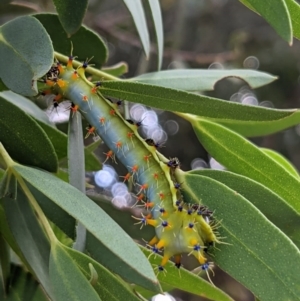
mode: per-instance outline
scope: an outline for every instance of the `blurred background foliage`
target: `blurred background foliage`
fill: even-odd
[[[164,54],[162,70],[181,68],[222,68],[226,69],[241,68],[254,69],[270,73],[279,77],[277,81],[254,91],[239,79],[225,79],[217,83],[214,91],[208,93],[208,95],[232,101],[236,101],[256,105],[280,108],[296,108],[300,106],[300,79],[299,75],[300,65],[300,42],[294,39],[292,48],[283,40],[265,20],[235,0],[161,0],[164,30]],[[128,71],[124,76],[129,78],[147,72],[155,71],[157,67],[156,45],[151,45],[151,56],[149,60],[145,59],[141,44],[131,16],[122,1],[116,0],[90,0],[84,23],[101,35],[109,48],[109,57],[106,65],[110,66],[122,61],[128,63]],[[187,170],[193,168],[192,163],[198,157],[197,163],[205,167],[217,168],[215,164],[200,145],[189,124],[183,120],[168,112],[162,112],[159,116],[159,121],[168,135],[168,140],[160,151],[169,157],[178,156],[182,164],[182,169]],[[276,150],[283,154],[299,169],[300,165],[300,125],[276,134],[252,139],[258,145]],[[56,12],[51,0],[21,1],[0,0],[0,25],[20,15],[44,12]],[[236,300],[245,301],[254,300],[252,294],[218,269],[213,281]],[[197,296],[193,296],[183,292],[173,292],[177,300],[204,300]],[[150,15],[147,15],[148,24],[151,40],[155,41],[155,33]],[[173,132],[168,128],[170,119],[179,126],[179,131]],[[185,267],[192,269],[194,262],[184,262]],[[103,149],[99,146],[98,155],[103,158]],[[9,6],[4,4],[11,1]]]

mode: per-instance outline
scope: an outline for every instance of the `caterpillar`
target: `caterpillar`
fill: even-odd
[[[211,266],[206,257],[207,248],[218,241],[213,229],[209,222],[212,212],[204,206],[198,205],[190,205],[184,202],[181,192],[181,184],[176,180],[175,170],[181,167],[178,158],[167,159],[156,150],[160,146],[151,139],[142,139],[137,130],[138,124],[124,118],[118,109],[120,102],[114,104],[111,99],[104,97],[101,93],[101,82],[92,83],[85,77],[85,70],[88,66],[88,62],[85,62],[75,70],[73,66],[73,59],[71,55],[65,67],[57,61],[46,75],[44,81],[48,88],[43,94],[51,92],[56,95],[53,101],[54,108],[65,99],[71,100],[70,110],[75,114],[79,110],[90,125],[86,137],[92,134],[98,134],[109,148],[105,161],[118,159],[127,169],[128,173],[123,177],[125,182],[131,180],[137,189],[137,202],[143,202],[145,213],[141,213],[141,217],[133,217],[141,228],[145,226],[155,226],[155,236],[147,243],[154,255],[163,249],[163,259],[158,267],[158,271],[164,271],[164,266],[171,257],[175,256],[175,266],[179,268],[181,264],[180,262],[181,254],[186,253],[191,254],[196,257],[203,270],[208,270]]]

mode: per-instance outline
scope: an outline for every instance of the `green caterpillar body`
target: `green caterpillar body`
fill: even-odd
[[[85,74],[86,63],[75,71],[72,65],[72,57],[65,68],[59,63],[54,67],[58,70],[54,78],[48,76],[46,82],[57,95],[56,99],[69,99],[72,103],[73,111],[79,110],[90,124],[89,134],[96,132],[111,150],[107,154],[107,159],[117,157],[128,170],[128,174],[123,178],[127,180],[132,179],[138,191],[137,198],[141,200],[145,194],[146,199],[144,204],[148,214],[142,214],[137,223],[143,226],[150,225],[155,227],[156,235],[149,243],[154,253],[164,248],[164,257],[158,270],[162,270],[169,258],[175,256],[176,265],[180,267],[180,254],[185,253],[193,254],[205,270],[209,267],[204,253],[205,248],[217,240],[212,228],[203,216],[203,206],[193,207],[183,202],[178,184],[173,182],[174,176],[174,167],[158,153],[155,146],[148,145],[139,135],[136,126],[125,120],[119,112],[116,106],[100,94],[101,88],[100,83],[93,84],[86,79]]]

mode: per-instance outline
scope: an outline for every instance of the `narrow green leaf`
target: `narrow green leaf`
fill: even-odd
[[[160,4],[158,0],[148,0],[153,21],[155,29],[157,42],[158,64],[158,68],[156,69],[160,70],[162,65],[163,55],[164,38],[163,35],[163,25]]]
[[[280,110],[244,105],[193,93],[145,84],[135,82],[123,81],[104,81],[100,91],[105,95],[143,104],[165,110],[170,110],[178,112],[190,113],[208,118],[216,122],[223,124],[244,135],[251,136],[259,136],[273,133],[300,123],[300,111],[295,109],[287,110]],[[187,114],[183,114],[177,113],[181,116],[189,120],[195,117]]]
[[[150,51],[150,43],[148,30],[145,17],[144,10],[142,5],[141,0],[132,1],[130,0],[123,0],[123,1],[127,7],[133,19],[135,25],[140,37],[146,57],[147,58],[149,57]]]
[[[75,33],[80,27],[87,9],[88,4],[88,0],[63,0],[65,1],[57,0],[53,0],[53,2],[56,8],[56,10],[58,14],[60,22],[65,30],[69,36]]]
[[[124,231],[132,238],[138,240],[143,240],[149,241],[153,238],[155,234],[155,230],[151,227],[146,227],[141,230],[139,226],[134,225],[132,216],[136,214],[135,210],[131,208],[123,208],[121,209],[116,207],[112,204],[111,199],[106,196],[100,194],[96,195],[93,193],[89,194],[87,191],[87,196],[103,209],[117,224],[121,226]]]
[[[48,116],[36,105],[33,102],[26,98],[11,91],[0,92],[0,97],[1,97],[15,105],[34,118],[44,131],[47,135],[53,145],[54,148],[59,160],[67,157],[67,135],[62,132],[55,127],[49,120]],[[84,150],[85,154],[85,158],[86,170],[92,171],[101,169],[101,164],[99,160],[91,151],[88,146]],[[95,149],[98,144],[95,144]],[[75,119],[78,120],[79,116]]]
[[[51,296],[51,287],[49,279],[49,271],[48,266],[50,251],[50,244],[38,220],[22,190],[18,189],[17,199],[16,200],[6,197],[3,200],[3,205],[8,223],[15,240],[20,248],[21,251],[47,293]]]
[[[68,130],[68,162],[69,180],[69,184],[76,188],[83,193],[85,193],[85,175],[84,152],[83,137],[82,124],[82,120],[80,112],[76,112],[76,119],[70,111],[69,125]],[[86,230],[84,226],[79,222],[78,223],[76,229],[76,240],[73,246],[76,250],[84,252],[85,248],[86,234]]]
[[[51,221],[59,228],[70,238],[74,240],[75,238],[75,219],[60,207],[53,202],[44,194],[33,186],[31,184],[27,183],[30,190],[33,195],[46,216]]]
[[[285,0],[286,5],[289,11],[289,12],[291,19],[293,31],[293,34],[295,38],[300,39],[300,4],[293,0]]]
[[[125,62],[120,62],[116,64],[115,65],[102,68],[102,71],[111,75],[118,77],[122,75],[123,75],[128,72],[128,64]]]
[[[0,77],[0,89],[1,93],[3,91],[9,90],[5,85],[1,79]]]
[[[23,255],[20,248],[17,244],[15,239],[9,227],[7,219],[4,211],[3,204],[3,199],[4,198],[0,199],[0,230],[1,234],[9,245],[12,250],[16,253],[24,265],[29,270],[31,270],[29,265],[27,261]]]
[[[300,196],[300,184],[299,177],[294,177],[280,165],[252,143],[241,136],[222,126],[203,119],[196,118],[193,123],[193,126],[197,136],[202,144],[212,157],[232,171],[253,179],[269,188],[284,199],[285,201],[299,213],[300,209],[299,194]]]
[[[46,115],[45,111],[41,110],[38,106],[27,98],[11,91],[3,91],[5,92],[0,92],[0,97],[10,102],[21,109],[26,113],[33,117],[38,121],[40,121],[49,125],[53,126],[49,120],[48,116]]]
[[[33,96],[38,92],[35,85],[31,82],[37,79],[44,75],[50,68],[53,63],[53,47],[49,36],[41,24],[34,18],[30,16],[24,16],[15,19],[5,24],[0,27],[0,77],[6,86],[13,91],[23,95]]]
[[[0,231],[0,296],[6,296],[6,292],[8,285],[7,285],[10,274],[10,260],[9,247],[7,243],[4,239]]]
[[[111,261],[104,260],[103,264],[109,269],[113,271],[129,281],[135,283],[154,289],[159,290],[159,286],[150,264],[129,236],[114,222],[109,217],[103,210],[92,202],[84,195],[75,188],[47,173],[27,167],[19,165],[14,166],[15,171],[21,175],[24,179],[68,213],[83,224],[93,235],[103,250],[103,257],[110,255]],[[128,270],[132,271],[129,274]]]
[[[49,265],[49,274],[52,286],[56,301],[64,301],[68,300],[77,301],[87,300],[92,301],[99,301],[101,300],[97,293],[87,279],[82,273],[79,268],[73,260],[66,251],[66,247],[57,242],[51,246],[51,251]]]
[[[293,166],[291,162],[287,160],[284,156],[277,152],[273,150],[265,148],[261,148],[261,150],[262,150],[274,160],[279,164],[281,165],[294,176],[299,178],[299,174],[295,167]]]
[[[137,274],[142,274],[142,270],[144,270],[146,266],[150,265],[148,260],[145,257],[142,259],[147,261],[147,265],[141,260],[135,263],[139,266],[139,270],[132,266],[125,265],[119,262],[118,258],[107,248],[92,234],[89,232],[87,232],[86,247],[89,255],[94,259],[111,271],[121,276],[126,282],[133,283],[137,284],[149,290],[158,293],[162,293],[161,288],[155,276],[155,281],[148,278],[145,274],[137,278]],[[136,257],[137,253],[132,253],[128,252],[127,248],[120,246],[121,251],[123,257]],[[150,272],[154,274],[152,268]]]
[[[266,0],[262,1],[258,0],[239,0],[244,4],[252,8],[264,18],[275,30],[281,37],[291,45],[292,45],[292,37],[293,39],[292,30],[292,26],[289,12],[285,3],[284,0],[276,0],[278,1]]]
[[[194,91],[207,91],[214,90],[215,85],[221,80],[227,78],[238,78],[246,82],[253,89],[266,85],[276,80],[278,78],[271,75],[260,71],[239,69],[225,70],[190,69],[175,69],[173,70],[166,70],[158,72],[147,73],[131,79],[129,80],[148,84],[181,90]]]
[[[266,187],[255,181],[248,178],[228,171],[211,170],[205,169],[207,170],[194,170],[189,172],[188,174],[192,174],[206,176],[218,181],[224,184],[244,197],[263,213],[267,218],[279,228],[300,248],[300,223],[299,225],[300,215],[279,196]]]
[[[63,246],[64,249],[76,264],[87,279],[91,277],[89,266],[91,264],[94,270],[97,274],[98,279],[94,279],[93,287],[96,291],[102,300],[108,300],[115,301],[119,300],[134,301],[140,300],[133,292],[131,287],[113,274],[94,260],[86,255],[72,249]]]
[[[228,295],[205,280],[183,268],[180,271],[180,280],[179,278],[178,269],[173,263],[169,261],[165,267],[168,274],[160,273],[158,274],[158,278],[161,283],[171,287],[185,291],[194,294],[198,295],[205,298],[217,301],[232,301],[234,300],[230,297]],[[162,259],[160,255],[148,257],[154,253],[146,248],[140,247],[144,253],[149,259],[152,265],[159,265]]]
[[[226,244],[218,245],[214,252],[213,260],[224,270],[252,291],[254,295],[265,301],[284,300],[300,300],[300,275],[298,271],[300,268],[300,253],[296,246],[277,228],[262,215],[249,201],[226,186],[210,178],[197,175],[187,174],[184,178],[183,192],[187,198],[200,201],[214,211],[214,216],[217,221],[221,221],[221,225],[218,231],[223,240]]]
[[[0,140],[6,149],[10,156],[21,163],[34,166],[45,169],[52,172],[56,172],[58,165],[58,160],[53,146],[43,130],[32,118],[10,102],[0,96]],[[12,121],[11,116],[14,116]]]
[[[108,50],[104,42],[98,34],[84,26],[81,26],[79,30],[75,34],[70,37],[69,38],[60,23],[57,15],[51,14],[37,14],[33,16],[41,22],[47,31],[51,38],[53,46],[56,51],[68,56],[71,54],[72,44],[74,50],[73,55],[77,56],[79,61],[85,61],[88,57],[93,59],[89,62],[94,65],[98,68],[102,66],[106,61],[108,57]],[[85,0],[81,2],[85,2]]]
[[[62,132],[56,128],[43,122],[39,121],[37,121],[37,122],[47,135],[47,136],[50,140],[54,148],[58,158],[58,160],[61,160],[67,157],[67,135]]]
[[[81,114],[77,111],[78,118],[73,118],[71,113],[70,117],[68,133],[68,162],[69,180],[70,184],[76,188],[83,193],[85,192],[85,175],[84,156],[83,133],[82,129]]]
[[[0,200],[4,197],[8,197],[14,199],[16,199],[17,195],[17,181],[10,171],[11,170],[6,170],[6,171],[1,179],[0,188]]]
[[[257,117],[253,116],[250,117],[249,120],[245,120],[243,117],[239,117],[228,119],[223,119],[210,118],[210,120],[218,123],[223,125],[244,136],[249,137],[265,136],[282,130],[298,124],[300,120],[300,110],[286,110],[270,109],[268,112],[264,111],[257,111]],[[289,112],[289,114],[280,118],[279,115],[283,113],[284,114]],[[248,110],[248,106],[246,106],[245,110]],[[263,117],[266,120],[262,120]],[[254,120],[259,119],[261,120]]]
[[[26,272],[21,266],[12,265],[10,270],[11,275],[10,282],[8,288],[8,295],[5,297],[0,295],[0,300],[11,301],[23,300],[26,301],[49,301],[48,297],[47,297],[39,284],[30,273]]]

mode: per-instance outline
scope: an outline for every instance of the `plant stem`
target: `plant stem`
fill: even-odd
[[[14,165],[18,165],[18,163],[14,162],[9,155],[5,149],[1,142],[0,143],[0,154],[4,161],[8,170],[15,176],[20,185],[28,199],[33,207],[47,234],[50,241],[53,242],[57,241],[57,239],[53,232],[51,227],[47,219],[36,200],[29,189],[24,180],[14,169]]]
[[[106,80],[121,80],[120,78],[113,76],[107,73],[92,67],[87,67],[86,70],[88,73],[96,76],[101,77]],[[54,52],[56,58],[60,61],[64,63],[67,63],[69,59],[68,57],[57,52]],[[73,66],[76,68],[78,68],[80,66],[82,66],[82,63],[78,61],[74,60],[73,62]]]

